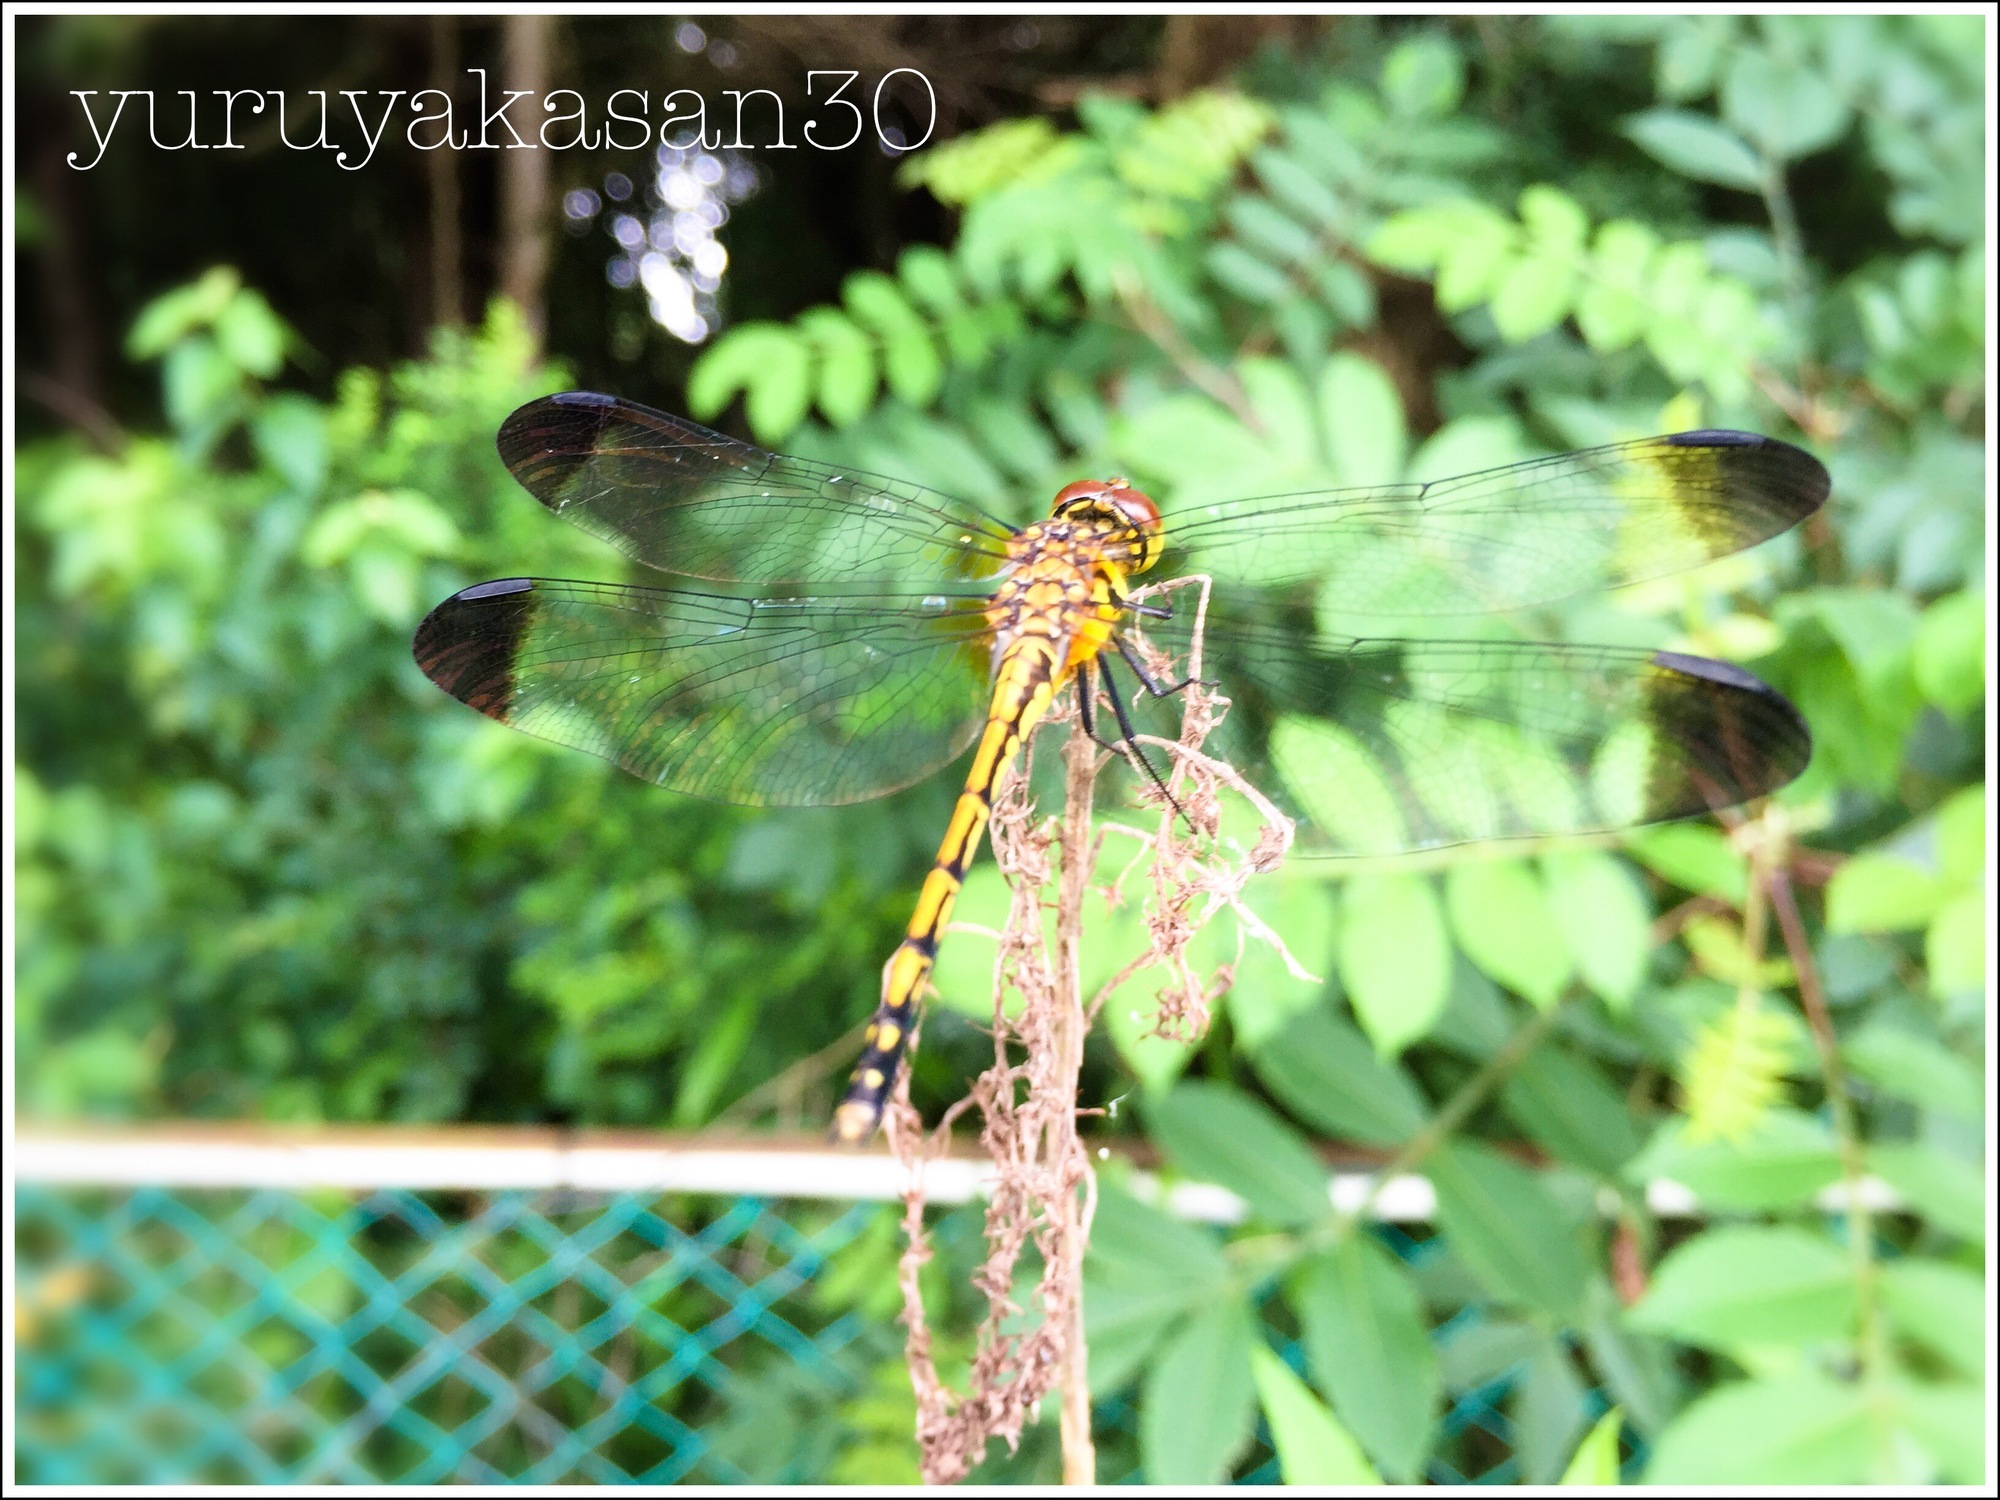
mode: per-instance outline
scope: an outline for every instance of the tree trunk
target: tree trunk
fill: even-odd
[[[429,152],[427,166],[430,206],[431,319],[438,326],[457,326],[464,321],[458,151],[449,144]],[[430,23],[431,53],[431,87],[455,100],[459,66],[458,24],[454,17],[434,14]]]
[[[499,261],[500,291],[520,307],[538,349],[546,331],[545,285],[549,260],[550,178],[547,154],[530,134],[542,117],[542,103],[548,86],[551,21],[547,16],[511,15],[504,22],[503,88],[530,93],[510,115],[527,146],[517,148],[507,136],[501,166],[501,251]]]

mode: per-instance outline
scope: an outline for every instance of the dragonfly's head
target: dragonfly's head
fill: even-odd
[[[1109,522],[1125,531],[1130,553],[1124,564],[1128,572],[1144,572],[1157,560],[1164,544],[1164,527],[1158,507],[1147,495],[1131,486],[1125,478],[1071,482],[1056,494],[1051,511],[1052,520],[1099,520]]]

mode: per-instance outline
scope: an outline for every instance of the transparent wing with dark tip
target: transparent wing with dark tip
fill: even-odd
[[[501,426],[497,443],[502,460],[523,486],[550,509],[646,565],[677,575],[717,581],[862,584],[890,589],[945,587],[992,575],[1003,560],[1010,529],[976,507],[919,486],[764,451],[667,414],[607,396],[580,392],[545,397],[519,408]]]
[[[914,783],[951,761],[971,743],[986,717],[990,635],[983,596],[907,595],[750,599],[687,591],[525,578],[482,583],[443,602],[421,623],[413,643],[417,664],[436,685],[489,717],[545,739],[601,756],[641,778],[695,796],[745,805],[833,804],[873,798]]]
[[[1707,813],[1773,792],[1803,771],[1812,749],[1805,724],[1787,699],[1734,665],[1664,652],[1507,639],[1437,640],[1337,637],[1314,632],[1310,617],[1216,599],[1204,632],[1205,672],[1233,703],[1206,749],[1235,765],[1301,824],[1296,853],[1331,856],[1388,855],[1478,841],[1588,833]],[[1126,628],[1186,662],[1192,604],[1167,621],[1144,620]],[[1146,707],[1154,724],[1178,709],[1162,704]]]
[[[1167,515],[1168,550],[1160,574],[1207,573],[1226,583],[1265,587],[1312,585],[1325,611],[1358,616],[1465,614],[1521,607],[1681,571],[1776,536],[1817,510],[1828,494],[1828,475],[1812,455],[1781,441],[1733,431],[1695,431],[1573,452],[1430,483],[1261,497],[1193,507]]]

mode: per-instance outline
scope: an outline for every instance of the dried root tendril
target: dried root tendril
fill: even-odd
[[[887,1113],[888,1141],[910,1172],[903,1219],[907,1243],[899,1268],[923,1478],[931,1484],[954,1483],[980,1462],[994,1436],[1014,1447],[1046,1395],[1061,1388],[1064,1483],[1094,1483],[1082,1306],[1083,1258],[1097,1193],[1089,1155],[1077,1133],[1079,1076],[1085,1032],[1113,990],[1139,971],[1155,965],[1165,973],[1156,1028],[1163,1035],[1196,1038],[1234,975],[1234,962],[1203,978],[1187,957],[1194,936],[1224,908],[1236,912],[1239,933],[1274,946],[1294,974],[1309,978],[1273,932],[1238,899],[1250,876],[1274,866],[1291,841],[1292,824],[1233,768],[1200,752],[1229,703],[1197,680],[1185,691],[1179,740],[1139,739],[1172,758],[1168,784],[1187,821],[1163,802],[1156,831],[1115,823],[1090,833],[1094,779],[1108,757],[1083,736],[1072,732],[1065,747],[1066,791],[1063,817],[1038,820],[1028,797],[1027,761],[997,786],[990,832],[994,856],[1013,893],[994,974],[994,1063],[929,1134],[909,1103],[907,1066]],[[954,1120],[969,1106],[981,1113],[981,1145],[995,1168],[985,1220],[987,1259],[971,1280],[986,1301],[965,1391],[953,1390],[938,1376],[918,1281],[931,1252],[924,1227],[923,1163],[944,1152]],[[1136,839],[1136,856],[1103,894],[1115,904],[1126,878],[1149,858],[1150,890],[1145,906],[1148,945],[1084,1006],[1078,960],[1083,903],[1106,832]],[[1253,851],[1230,856],[1218,850],[1219,793],[1225,787],[1249,799],[1266,823]],[[1030,1295],[1036,1317],[1025,1330],[1014,1275],[1030,1240],[1042,1262],[1042,1276]],[[1193,650],[1180,672],[1199,679],[1207,579],[1168,582],[1150,592],[1198,585]],[[1170,671],[1169,661],[1135,634],[1151,670]],[[1056,889],[1054,941],[1044,928],[1045,891]],[[1022,1002],[1011,1018],[1005,1004],[1011,990]]]

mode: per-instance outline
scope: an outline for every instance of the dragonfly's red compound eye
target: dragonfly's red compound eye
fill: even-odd
[[[1099,480],[1079,480],[1064,486],[1056,495],[1051,507],[1052,514],[1061,514],[1070,509],[1088,505],[1104,496],[1110,488],[1107,482]]]
[[[1114,482],[1112,487],[1105,492],[1105,499],[1119,510],[1132,525],[1149,534],[1159,530],[1162,523],[1161,514],[1156,504],[1143,492]]]
[[[1052,505],[1052,514],[1059,516],[1085,511],[1114,514],[1141,530],[1152,531],[1159,527],[1161,519],[1159,509],[1148,496],[1126,484],[1124,480],[1115,478],[1106,480],[1082,480],[1071,483],[1058,492]]]

